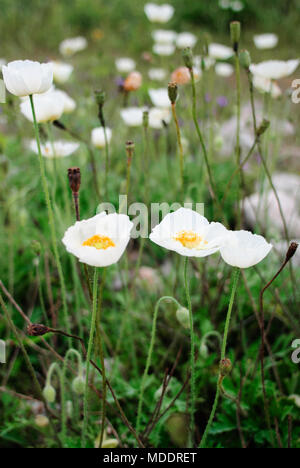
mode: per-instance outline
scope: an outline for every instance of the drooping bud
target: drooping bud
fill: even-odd
[[[56,397],[56,391],[52,385],[48,384],[47,384],[43,390],[43,394],[45,399],[48,403],[52,403],[55,401]]]
[[[28,335],[33,336],[42,336],[49,332],[50,330],[48,327],[42,324],[30,324],[29,326],[28,324],[27,331]]]
[[[41,414],[37,414],[35,418],[35,423],[38,427],[43,428],[48,426],[49,424],[49,420],[47,416]]]
[[[289,261],[295,254],[298,248],[299,244],[295,242],[292,242],[289,247],[286,256],[286,261]]]
[[[201,357],[203,357],[205,360],[208,356],[208,348],[205,342],[203,340],[200,346],[200,352],[199,350]]]
[[[78,167],[73,167],[68,169],[68,173],[69,183],[71,189],[73,193],[78,193],[80,188],[81,182],[81,177],[80,168]]]
[[[239,44],[241,32],[241,25],[239,21],[234,21],[230,23],[230,32],[232,45],[235,52],[237,53],[238,51]]]
[[[81,376],[79,376],[75,378],[72,383],[72,388],[75,394],[76,393],[77,395],[81,395],[84,393],[85,387],[85,381],[83,377]]]
[[[266,132],[270,125],[270,121],[266,120],[268,119],[263,119],[263,120],[256,133],[257,137],[259,137]]]
[[[228,375],[231,372],[232,368],[232,364],[230,360],[231,359],[225,358],[220,361],[220,372],[222,377],[224,377]]]
[[[189,70],[192,70],[193,66],[193,54],[191,48],[187,47],[188,48],[183,49],[182,55],[184,62],[186,66]]]
[[[175,104],[178,94],[178,87],[176,82],[170,82],[168,85],[168,94],[170,101],[172,105]]]
[[[249,51],[244,49],[240,52],[239,57],[241,66],[247,70],[249,70],[249,68],[251,64],[251,57]]]
[[[40,256],[41,252],[41,246],[40,242],[36,241],[37,240],[32,240],[31,245],[31,247],[33,251],[36,256]]]
[[[189,310],[183,307],[180,307],[176,312],[176,317],[179,322],[184,328],[188,329],[190,328],[189,311]]]

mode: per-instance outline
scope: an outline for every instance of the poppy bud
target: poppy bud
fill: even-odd
[[[80,188],[81,182],[81,177],[80,168],[78,167],[73,167],[68,169],[68,173],[69,183],[71,189],[73,193],[78,193]]]
[[[295,254],[299,245],[298,243],[294,242],[293,241],[290,245],[286,255],[286,261],[289,261]]]
[[[230,23],[230,30],[231,40],[233,47],[234,51],[237,52],[240,39],[241,29],[241,25],[239,21],[234,21]]]
[[[183,307],[180,307],[176,312],[176,317],[179,322],[184,328],[188,329],[190,328],[189,311],[189,310]]]
[[[28,324],[27,331],[28,335],[33,336],[42,336],[49,332],[50,330],[48,327],[42,324],[30,324],[29,326]]]
[[[103,106],[105,102],[106,95],[104,91],[102,90],[96,90],[94,94],[95,94],[96,101],[98,105],[98,106],[103,107]]]
[[[192,70],[193,66],[193,54],[191,48],[188,47],[184,49],[182,53],[183,59],[186,66],[190,70]]]
[[[43,394],[45,399],[48,403],[52,403],[55,401],[56,397],[56,391],[52,385],[48,384],[47,384],[43,390]]]
[[[38,427],[43,428],[48,426],[49,424],[49,420],[47,416],[40,414],[38,414],[35,418],[35,423]]]
[[[232,364],[230,360],[231,359],[225,358],[220,361],[220,372],[222,377],[224,377],[228,375],[231,372],[232,368]]]
[[[75,394],[76,393],[77,395],[81,395],[84,393],[85,387],[85,382],[83,377],[81,376],[79,376],[75,378],[72,383],[72,388]]]
[[[251,64],[251,57],[249,51],[244,49],[244,50],[241,51],[239,55],[240,61],[241,66],[247,70],[249,70],[249,68]]]
[[[170,101],[172,105],[175,104],[178,94],[178,87],[176,82],[172,82],[168,84],[168,94]]]

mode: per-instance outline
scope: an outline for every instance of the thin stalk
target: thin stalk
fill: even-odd
[[[50,228],[51,233],[52,245],[57,266],[61,289],[62,300],[63,306],[63,310],[65,325],[69,333],[70,329],[70,326],[68,318],[67,304],[66,297],[66,290],[63,272],[58,252],[56,235],[54,217],[50,197],[47,181],[45,173],[45,168],[43,158],[41,151],[40,141],[39,134],[39,130],[36,118],[34,104],[32,95],[29,96],[30,100],[32,113],[38,150],[40,169],[41,176],[43,189],[46,201],[49,222]]]
[[[235,62],[236,84],[236,94],[237,116],[236,141],[236,162],[237,168],[240,168],[241,162],[240,139],[240,133],[241,105],[240,98],[241,94],[240,75],[240,70],[239,55],[237,50],[235,57]],[[240,201],[241,193],[242,177],[242,173],[239,177],[237,197],[237,203],[238,201],[237,210],[238,227],[242,226],[241,225],[241,212]],[[242,167],[241,170],[242,172]]]
[[[227,313],[222,344],[221,353],[221,358],[220,363],[225,359],[228,334],[229,330],[230,323],[232,310],[233,305],[235,296],[237,289],[239,278],[240,273],[240,269],[236,268],[233,273],[233,284]],[[216,412],[221,391],[221,387],[224,376],[222,374],[220,369],[219,373],[217,386],[215,398],[209,419],[207,425],[203,434],[201,442],[198,448],[205,448],[207,436],[208,436]]]
[[[184,195],[184,156],[182,143],[181,138],[181,134],[178,120],[176,110],[176,104],[174,101],[171,106],[176,129],[177,140],[179,149],[179,158],[180,174],[181,180],[182,192]]]
[[[86,361],[86,380],[84,398],[84,416],[82,432],[81,441],[81,445],[83,449],[85,447],[86,435],[88,420],[88,399],[89,379],[90,361],[92,352],[95,330],[96,326],[97,310],[97,299],[98,277],[98,270],[96,266],[94,271],[93,288],[93,295],[92,314],[91,325],[88,346]]]
[[[102,336],[100,324],[101,324],[101,317],[103,289],[105,281],[106,269],[104,271],[101,283],[101,287],[99,297],[97,315],[97,338],[99,345],[99,350],[100,360],[102,372],[102,407],[101,426],[100,439],[99,444],[99,448],[103,447],[102,446],[103,440],[105,427],[106,413],[106,373],[104,357],[103,341]]]
[[[138,407],[136,427],[136,433],[138,434],[140,433],[141,421],[142,408],[143,404],[143,399],[146,381],[151,363],[152,355],[155,342],[157,321],[158,313],[161,302],[166,300],[174,302],[178,307],[182,307],[181,306],[178,301],[174,298],[170,296],[163,296],[157,301],[154,312],[152,325],[152,329],[150,343],[147,356],[146,364],[143,375],[140,389]]]

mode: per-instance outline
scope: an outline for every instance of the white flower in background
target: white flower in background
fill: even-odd
[[[161,68],[153,68],[148,71],[148,75],[151,80],[156,81],[162,81],[166,78],[167,74],[166,70],[165,70]]]
[[[267,34],[254,35],[253,39],[256,47],[259,49],[271,49],[275,47],[278,43],[278,36],[275,34],[271,33],[267,33]]]
[[[230,4],[231,4],[230,0],[219,0],[219,4],[218,2],[220,8],[223,9],[228,9],[230,8]]]
[[[134,127],[141,126],[143,122],[143,113],[144,109],[143,108],[135,107],[128,107],[130,108],[125,108],[120,110],[120,113],[122,118],[126,125],[130,127]]]
[[[267,242],[264,237],[254,234],[249,231],[240,230],[242,231],[227,231],[225,241],[220,250],[221,256],[225,262],[232,266],[242,268],[248,268],[257,264],[261,261],[268,255],[272,248],[272,245]]]
[[[171,44],[165,44],[155,43],[153,46],[153,52],[158,55],[161,56],[170,56],[174,54],[175,50],[175,45]]]
[[[80,262],[96,267],[105,267],[115,263],[120,259],[126,248],[130,239],[130,234],[133,224],[127,215],[114,213],[107,215],[105,211],[87,220],[78,221],[72,226],[68,228],[63,237],[62,241],[65,246],[67,251],[77,257]]]
[[[120,58],[116,59],[115,63],[116,69],[117,67],[118,72],[123,73],[129,73],[135,70],[136,66],[136,64],[134,60],[130,58],[124,57],[122,58]]]
[[[52,159],[56,157],[65,157],[69,156],[75,152],[79,148],[80,144],[75,142],[71,142],[62,140],[58,140],[53,142],[46,142],[45,144],[41,144],[41,152],[44,157]],[[31,150],[38,154],[38,149],[37,145],[36,140],[32,140],[29,145]]]
[[[63,113],[71,113],[75,110],[76,106],[76,103],[74,99],[69,96],[66,92],[62,90],[57,89],[56,88],[55,93],[59,93],[63,101],[64,106],[63,111]]]
[[[215,71],[217,75],[224,77],[229,77],[233,74],[234,70],[233,66],[227,63],[217,63],[215,66]]]
[[[227,46],[220,44],[215,43],[211,43],[210,45],[209,43],[208,49],[209,57],[218,60],[227,60],[232,57],[234,53],[233,49]]]
[[[60,118],[63,113],[64,109],[64,100],[59,92],[54,91],[50,91],[40,95],[34,95],[33,98],[34,105],[37,122],[40,123],[57,120]],[[28,98],[21,103],[20,108],[23,115],[29,120],[33,123],[33,119],[30,101]]]
[[[162,129],[163,127],[163,121],[167,124],[169,124],[171,120],[171,113],[169,109],[165,109],[157,108],[154,107],[149,110],[149,127],[153,128],[154,129]]]
[[[168,4],[158,5],[154,3],[147,3],[144,8],[145,13],[149,21],[159,23],[165,23],[169,21],[172,17],[174,13],[174,8],[170,5]]]
[[[105,137],[104,128],[102,127],[97,127],[92,130],[91,135],[91,140],[93,145],[97,148],[104,148],[105,146]],[[106,135],[108,144],[110,143],[112,135],[112,131],[110,128],[106,127]]]
[[[163,30],[159,29],[161,30],[156,30],[152,32],[152,36],[155,42],[161,44],[173,44],[175,41],[177,37],[177,33],[175,31],[169,30]]]
[[[193,34],[188,32],[184,32],[179,34],[178,35],[176,41],[176,45],[179,49],[183,49],[187,47],[193,48],[195,45],[197,41],[197,37]]]
[[[265,78],[272,80],[277,80],[286,77],[290,75],[298,68],[300,62],[297,58],[296,60],[283,61],[277,60],[271,60],[262,62],[258,64],[250,64],[250,70],[254,75],[258,75]]]
[[[62,41],[59,47],[59,49],[60,53],[64,56],[71,56],[80,51],[84,50],[87,46],[87,42],[86,38],[79,36],[80,37],[69,38]]]
[[[53,77],[54,81],[60,84],[62,84],[68,81],[73,71],[74,67],[70,64],[58,61],[52,61],[53,70]]]
[[[254,75],[253,78],[253,84],[255,88],[259,91],[263,93],[270,93],[273,98],[276,98],[282,95],[282,92],[280,88],[277,83],[267,78],[258,75]]]
[[[6,59],[2,58],[0,58],[0,68],[1,70],[3,66],[6,65],[7,62]]]
[[[237,0],[232,2],[231,1],[230,8],[235,12],[239,12],[243,10],[244,9],[244,5],[241,1]]]
[[[168,94],[168,90],[165,88],[161,88],[157,89],[149,89],[149,95],[152,102],[155,107],[162,108],[167,108],[171,107],[171,103]]]
[[[29,96],[33,94],[43,94],[51,88],[53,80],[53,69],[51,63],[43,64],[29,60],[21,61],[23,60],[18,60],[9,63],[3,66],[2,69],[3,77],[5,85],[8,91],[16,96],[21,97]]]
[[[155,227],[150,235],[150,240],[164,248],[175,251],[181,255],[191,257],[205,257],[219,251],[223,243],[227,233],[226,227],[219,223],[210,223],[205,217],[190,209],[181,208],[173,213],[167,214],[163,219],[160,224]]]

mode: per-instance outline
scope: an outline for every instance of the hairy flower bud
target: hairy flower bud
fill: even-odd
[[[230,360],[231,359],[225,358],[220,361],[220,372],[222,377],[224,377],[228,375],[231,372],[232,368],[232,364]]]
[[[193,67],[193,54],[191,48],[188,47],[184,49],[182,53],[183,59],[186,66],[190,71]]]
[[[49,332],[50,330],[48,327],[42,324],[30,324],[29,326],[28,324],[27,331],[28,335],[33,336],[42,336]]]
[[[241,25],[239,21],[234,21],[230,23],[230,32],[232,45],[235,52],[237,52],[239,44],[241,31]]]
[[[81,182],[81,177],[80,168],[78,167],[73,167],[68,169],[68,173],[69,183],[71,189],[73,193],[78,193],[80,188]]]
[[[176,317],[179,322],[184,328],[188,329],[190,328],[189,313],[188,309],[181,307],[176,312]]]
[[[251,57],[249,51],[244,49],[240,52],[239,57],[241,66],[247,70],[249,70],[249,68],[251,64]]]
[[[295,254],[298,248],[299,244],[295,242],[292,242],[289,247],[286,256],[286,261],[289,261]]]
[[[52,385],[48,384],[47,384],[43,390],[43,394],[45,399],[48,403],[52,403],[55,401],[56,397],[56,391]]]
[[[76,393],[77,395],[81,395],[84,393],[85,387],[85,381],[83,377],[81,376],[79,376],[75,378],[72,383],[72,388],[75,394]]]
[[[178,87],[176,82],[170,82],[168,85],[168,94],[171,104],[175,104],[178,94]]]

